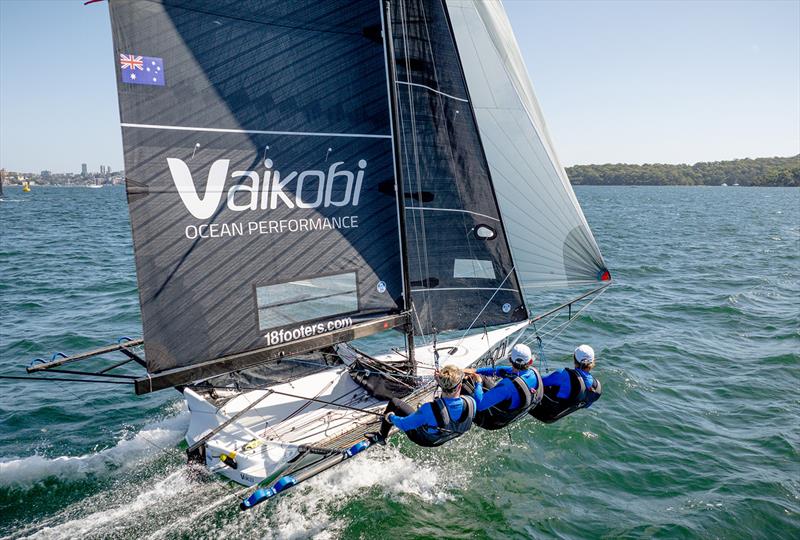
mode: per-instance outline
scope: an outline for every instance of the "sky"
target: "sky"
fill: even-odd
[[[690,163],[750,157],[785,156],[800,154],[800,0],[762,1],[593,1],[505,0],[505,4],[559,157],[565,166],[594,163]],[[107,3],[83,6],[81,0],[0,0],[0,167],[25,172],[79,172],[82,162],[95,172],[103,165],[123,169],[114,63]]]

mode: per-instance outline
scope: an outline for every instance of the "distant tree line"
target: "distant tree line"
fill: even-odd
[[[693,165],[652,164],[636,165],[624,164],[578,165],[566,169],[572,185],[701,185],[718,186],[724,183],[730,186],[737,184],[744,186],[789,186],[800,187],[800,154],[792,157],[778,157],[709,162],[700,162]]]

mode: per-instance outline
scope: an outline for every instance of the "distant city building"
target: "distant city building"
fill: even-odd
[[[102,165],[100,167],[100,174],[103,175],[106,173],[105,167],[106,166]]]
[[[112,170],[110,166],[106,165],[106,174],[110,175],[112,172]]]
[[[47,179],[50,178],[51,174],[51,171],[47,170],[42,170],[40,174],[40,175],[43,179]]]
[[[81,166],[81,175],[82,177],[86,177],[88,174],[88,168],[86,163],[83,163]]]

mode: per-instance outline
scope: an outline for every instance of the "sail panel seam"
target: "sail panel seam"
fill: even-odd
[[[443,291],[466,290],[488,290],[493,291],[500,290],[514,292],[519,292],[519,290],[514,288],[506,288],[484,287],[451,287],[449,288],[424,288],[416,289],[412,288],[412,292],[423,291]]]
[[[150,129],[159,129],[185,131],[198,131],[220,133],[255,134],[278,135],[301,136],[340,137],[369,138],[373,138],[392,139],[391,135],[348,133],[310,132],[276,131],[264,130],[246,130],[227,128],[214,128],[181,126],[159,125],[146,124],[122,123],[120,125],[124,127]]]
[[[495,221],[500,222],[500,219],[484,214],[464,209],[435,208],[431,207],[427,207],[407,206],[406,209],[408,210],[431,211],[439,211],[450,212],[467,213],[487,218]]]

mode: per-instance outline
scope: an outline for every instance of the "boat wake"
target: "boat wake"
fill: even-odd
[[[217,506],[217,500],[212,503],[219,510],[228,513],[228,519],[199,519],[208,516],[209,511],[199,512],[173,523],[166,529],[159,531],[150,538],[159,538],[173,536],[180,531],[190,530],[199,537],[243,537],[258,529],[260,537],[284,540],[311,538],[322,540],[339,537],[350,521],[339,515],[355,497],[370,495],[403,500],[410,498],[432,503],[449,499],[448,484],[437,466],[426,464],[404,455],[394,446],[372,449],[361,456],[323,473],[272,502],[243,513],[230,508],[238,508],[239,498],[228,502],[224,509]]]
[[[349,522],[341,513],[354,497],[376,494],[401,501],[412,498],[431,503],[450,499],[446,477],[437,465],[421,463],[400,453],[397,448],[390,446],[377,449],[322,474],[275,501],[247,512],[240,512],[237,506],[248,489],[225,481],[201,468],[193,468],[183,464],[160,471],[160,477],[127,478],[111,487],[75,503],[46,518],[12,534],[14,538],[26,537],[39,539],[104,538],[112,535],[117,538],[155,539],[188,536],[195,538],[243,537],[257,530],[260,538],[282,539],[313,538],[320,540],[338,537]]]
[[[172,512],[171,500],[178,497],[184,497],[194,487],[187,468],[182,468],[153,483],[148,482],[148,487],[131,498],[125,491],[112,493],[104,492],[77,503],[55,515],[36,524],[26,530],[17,531],[13,537],[19,538],[23,537],[41,539],[99,538],[113,536],[134,537],[139,520],[145,516],[154,520],[160,517],[162,522],[169,516],[158,516],[154,510],[161,509],[161,513]],[[87,511],[88,508],[104,507],[105,509],[97,511]],[[113,501],[111,506],[108,501]]]
[[[181,401],[179,410],[162,420],[146,425],[132,437],[119,440],[114,446],[93,453],[77,456],[61,456],[52,458],[39,455],[34,455],[22,458],[0,458],[0,487],[15,488],[29,488],[47,479],[70,480],[79,480],[117,470],[130,468],[141,463],[144,458],[151,457],[158,451],[173,447],[184,438],[188,424],[189,414]]]
[[[270,519],[275,538],[302,538],[310,536],[322,539],[336,536],[347,524],[344,520],[334,516],[355,496],[365,495],[367,491],[378,492],[379,496],[402,499],[413,498],[431,502],[448,499],[449,495],[441,478],[441,472],[432,466],[426,466],[401,453],[394,447],[387,447],[368,454],[363,459],[346,462],[344,467],[335,468],[322,475],[292,497],[285,497],[278,500]],[[304,509],[318,509],[315,513]]]

